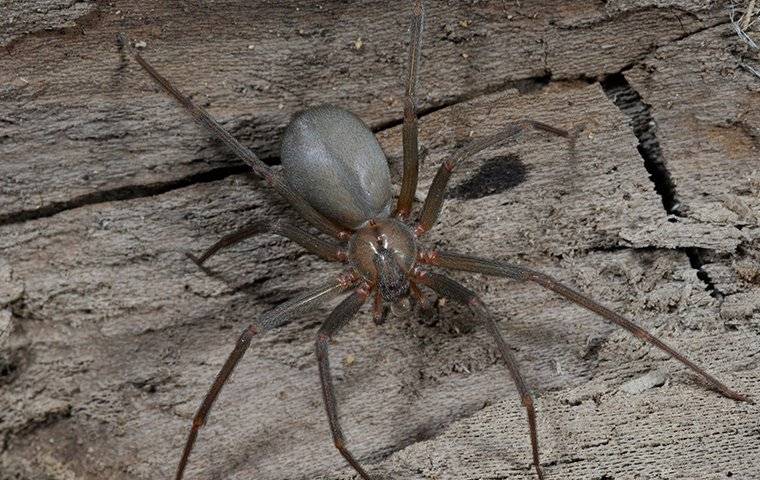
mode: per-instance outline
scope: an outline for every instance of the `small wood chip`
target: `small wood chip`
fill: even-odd
[[[620,387],[622,391],[631,394],[639,394],[647,390],[655,387],[659,387],[665,384],[667,377],[663,371],[656,370],[634,379],[627,382]]]

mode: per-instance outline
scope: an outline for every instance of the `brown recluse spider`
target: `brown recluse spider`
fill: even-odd
[[[407,226],[417,185],[418,169],[417,115],[415,101],[423,22],[422,0],[414,1],[410,45],[405,83],[403,133],[403,166],[402,185],[395,209],[391,211],[392,194],[388,162],[372,132],[353,113],[328,105],[308,109],[296,115],[283,134],[281,157],[285,178],[272,171],[255,154],[232,137],[210,115],[187,98],[130,47],[127,37],[120,35],[119,40],[152,79],[184,107],[193,118],[241,158],[315,228],[333,239],[328,240],[282,221],[256,223],[222,238],[195,261],[200,265],[221,249],[263,232],[284,236],[325,260],[347,264],[347,270],[329,282],[289,300],[261,316],[242,333],[194,417],[175,477],[181,480],[200,428],[229,376],[250,345],[253,336],[282,325],[296,315],[345,292],[352,291],[330,314],[317,333],[316,352],[325,408],[336,448],[364,480],[371,478],[348,450],[338,419],[328,356],[329,341],[358,311],[372,294],[374,317],[378,323],[383,320],[386,301],[395,311],[409,311],[412,297],[422,303],[421,286],[467,306],[494,339],[527,412],[533,463],[539,478],[544,479],[540,465],[535,413],[532,397],[520,373],[515,360],[492,315],[476,294],[448,276],[423,269],[421,265],[473,272],[536,283],[616,324],[672,356],[696,373],[721,394],[737,401],[751,401],[745,395],[735,392],[694,363],[633,322],[542,273],[505,262],[418,248],[418,239],[434,226],[440,213],[451,173],[460,161],[486,148],[512,141],[528,128],[568,138],[569,132],[532,120],[510,123],[494,135],[476,140],[445,160],[436,173],[415,226]]]

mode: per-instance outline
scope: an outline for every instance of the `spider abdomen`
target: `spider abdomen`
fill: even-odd
[[[325,105],[308,109],[297,114],[288,125],[282,140],[281,155],[287,183],[318,211],[343,226],[357,228],[372,218],[388,216],[392,194],[389,170],[387,160],[375,136],[356,115],[334,106]]]

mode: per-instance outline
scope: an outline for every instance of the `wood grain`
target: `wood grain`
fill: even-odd
[[[186,258],[244,223],[264,218],[299,219],[202,132],[115,47],[117,30],[147,44],[142,54],[277,169],[278,135],[294,111],[323,102],[354,109],[377,133],[398,183],[401,151],[400,102],[408,18],[406,3],[187,2],[139,4],[115,2],[81,10],[84,33],[67,16],[25,17],[0,56],[0,409],[0,479],[171,479],[193,413],[240,332],[253,318],[302,290],[342,271],[269,234],[241,244],[210,260],[208,277]],[[421,70],[421,143],[428,151],[420,173],[421,200],[440,161],[473,138],[492,133],[511,120],[529,118],[576,130],[575,144],[539,133],[526,133],[516,144],[492,149],[464,162],[455,172],[442,220],[424,244],[508,260],[542,269],[633,318],[742,392],[760,398],[760,248],[758,155],[760,82],[736,64],[737,43],[722,4],[687,2],[441,2],[430,1]],[[759,407],[723,399],[666,357],[569,303],[534,287],[475,275],[454,274],[481,295],[497,317],[536,397],[542,457],[547,478],[754,478],[760,476],[757,461]],[[526,417],[493,344],[462,308],[447,303],[438,311],[374,325],[367,309],[338,336],[332,351],[341,416],[351,448],[379,478],[412,479],[532,478]],[[326,305],[257,340],[221,396],[191,458],[188,478],[269,479],[355,478],[333,446],[321,402],[312,342],[331,305]],[[661,156],[642,158],[635,124],[645,117]],[[665,374],[666,384],[630,394],[622,386],[655,370]],[[680,207],[669,212],[656,188],[670,188]],[[639,99],[615,104],[621,84]],[[652,180],[652,162],[662,167]]]

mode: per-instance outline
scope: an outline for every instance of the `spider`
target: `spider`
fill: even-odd
[[[445,160],[437,171],[416,223],[408,223],[418,180],[418,131],[416,107],[416,93],[424,15],[422,0],[415,0],[412,10],[411,35],[405,83],[402,139],[403,147],[403,169],[401,189],[394,209],[388,162],[375,136],[355,114],[331,105],[310,108],[295,115],[284,132],[281,150],[284,178],[272,170],[221,127],[219,123],[160,75],[138,52],[134,51],[125,35],[119,34],[119,41],[152,79],[189,112],[193,119],[221,141],[294,208],[309,224],[330,240],[280,220],[257,222],[222,238],[199,257],[189,256],[200,266],[220,250],[258,234],[274,233],[285,237],[327,261],[344,263],[346,270],[327,283],[306,292],[268,311],[243,331],[195,415],[176,472],[176,480],[182,479],[198,434],[223,386],[251,343],[254,336],[280,326],[316,305],[350,292],[329,315],[317,332],[316,349],[323,399],[335,447],[364,480],[372,478],[349,451],[338,418],[328,353],[331,340],[371,297],[375,322],[384,322],[387,303],[395,313],[410,311],[412,300],[425,305],[421,285],[442,296],[467,306],[493,339],[514,382],[527,415],[533,464],[539,479],[544,479],[540,463],[535,411],[532,396],[490,311],[474,292],[444,274],[433,272],[428,267],[474,272],[538,284],[624,328],[638,338],[661,349],[691,369],[724,396],[739,401],[751,401],[748,397],[736,392],[635,323],[543,273],[506,262],[422,248],[419,241],[436,223],[443,205],[449,178],[460,161],[484,149],[511,141],[529,128],[569,139],[570,132],[529,119],[507,124],[499,133],[474,141]]]

